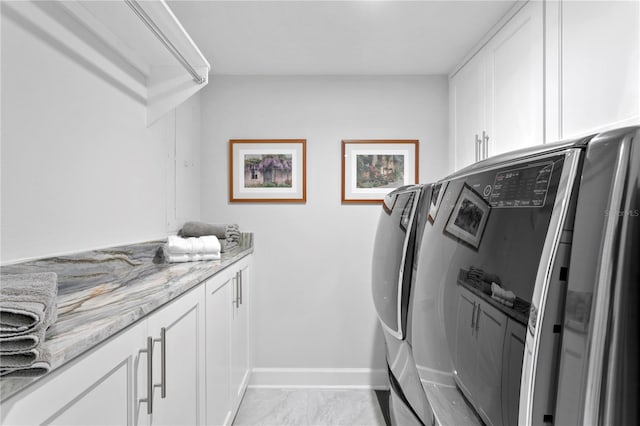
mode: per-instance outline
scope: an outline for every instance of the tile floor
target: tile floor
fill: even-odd
[[[349,426],[385,426],[385,419],[374,390],[313,389],[292,389],[248,388],[245,394],[239,410],[233,424],[235,426],[336,426],[340,425]]]

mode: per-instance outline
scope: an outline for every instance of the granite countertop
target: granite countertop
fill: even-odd
[[[495,300],[489,295],[483,292],[481,288],[473,282],[465,280],[459,278],[457,282],[485,301],[511,318],[521,324],[525,326],[527,325],[530,307],[530,303],[518,297],[516,297],[513,308],[507,306]]]
[[[143,317],[194,287],[223,269],[253,252],[253,235],[245,232],[241,238],[239,246],[228,252],[222,253],[222,260],[178,263],[167,264],[156,254],[163,241],[154,241],[37,260],[1,267],[1,274],[10,274],[34,272],[56,272],[58,276],[58,321],[48,329],[42,349],[50,353],[51,372],[79,355],[100,344]],[[33,378],[0,378],[0,400],[3,401],[43,376]]]

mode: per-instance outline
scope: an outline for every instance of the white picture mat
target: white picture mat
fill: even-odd
[[[415,145],[409,144],[387,148],[379,147],[374,144],[371,146],[350,145],[345,146],[345,194],[346,198],[356,200],[360,199],[365,200],[373,198],[378,198],[383,199],[385,195],[394,190],[396,188],[357,188],[357,155],[400,155],[404,157],[404,173],[402,186],[417,183],[414,182],[415,176]]]
[[[250,194],[254,195],[263,193],[267,191],[271,194],[296,194],[298,191],[299,182],[300,178],[296,178],[298,171],[298,152],[294,149],[262,149],[258,150],[254,149],[239,149],[238,155],[237,182],[239,183],[238,188],[238,192],[241,194]],[[244,170],[245,158],[249,155],[291,155],[292,161],[292,186],[289,188],[271,188],[249,187],[245,187],[245,175]]]
[[[303,198],[304,160],[303,149],[304,151],[304,144],[297,142],[287,143],[277,142],[277,147],[270,147],[263,143],[237,143],[233,145],[233,176],[234,182],[232,195],[234,199],[242,200],[243,199],[263,199],[267,200],[274,199],[292,199]],[[245,188],[244,169],[245,159],[247,155],[270,155],[275,155],[280,154],[291,155],[292,159],[292,184],[291,188]]]

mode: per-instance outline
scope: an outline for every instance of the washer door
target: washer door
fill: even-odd
[[[402,309],[403,302],[407,303],[408,290],[411,280],[411,276],[413,248],[412,230],[414,226],[414,216],[420,193],[420,187],[415,186],[408,190],[394,191],[385,197],[377,229],[373,258],[372,275],[372,289],[374,304],[381,323],[387,332],[397,339],[403,339],[406,326],[407,309]]]

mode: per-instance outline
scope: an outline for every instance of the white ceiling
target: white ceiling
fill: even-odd
[[[447,74],[499,20],[516,1],[236,1],[212,1],[174,0],[167,3],[211,64],[213,74],[307,75],[313,74],[378,75],[432,74]]]

